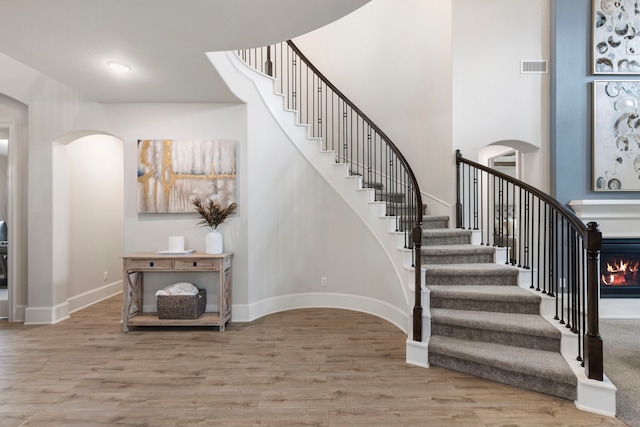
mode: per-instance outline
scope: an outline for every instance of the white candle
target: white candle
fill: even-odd
[[[170,236],[169,239],[169,250],[173,252],[183,252],[184,250],[184,236]]]

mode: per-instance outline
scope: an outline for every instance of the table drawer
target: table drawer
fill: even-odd
[[[130,268],[133,270],[172,270],[172,259],[130,259]]]
[[[220,259],[206,259],[194,259],[186,260],[176,259],[174,266],[176,270],[215,270],[219,269],[220,263]]]

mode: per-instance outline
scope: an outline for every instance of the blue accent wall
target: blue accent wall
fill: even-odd
[[[640,192],[593,192],[592,187],[592,81],[597,80],[607,80],[640,79],[640,76],[608,75],[592,75],[591,46],[592,5],[591,0],[551,0],[551,45],[550,148],[550,164],[551,194],[564,205],[572,200],[591,199],[640,199]]]

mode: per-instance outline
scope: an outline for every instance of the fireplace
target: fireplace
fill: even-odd
[[[614,239],[603,239],[603,243],[602,250],[600,254],[600,285],[601,297],[606,298],[640,298],[640,238],[619,238]]]

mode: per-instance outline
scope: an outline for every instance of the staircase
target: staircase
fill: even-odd
[[[563,336],[581,337],[582,333],[561,332],[562,328],[549,321],[544,303],[554,304],[553,298],[519,283],[522,269],[504,264],[506,249],[472,244],[472,230],[450,228],[448,216],[422,216],[422,245],[419,258],[413,251],[412,230],[417,206],[423,206],[419,188],[408,185],[412,179],[402,177],[404,192],[396,192],[389,171],[371,172],[373,166],[399,162],[375,158],[370,164],[361,159],[374,153],[367,144],[383,135],[377,128],[363,132],[364,142],[354,150],[347,150],[348,139],[329,144],[333,131],[327,132],[327,123],[349,115],[342,113],[321,118],[316,111],[303,111],[306,107],[299,108],[296,88],[309,86],[294,79],[292,84],[286,81],[288,71],[284,71],[285,82],[255,80],[254,84],[262,91],[265,102],[270,102],[268,92],[285,92],[285,87],[292,86],[294,95],[284,95],[284,110],[272,107],[271,112],[281,126],[288,129],[292,122],[305,130],[289,129],[290,134],[301,134],[292,139],[299,149],[360,217],[364,219],[373,233],[384,246],[398,273],[407,301],[415,288],[422,287],[422,318],[414,323],[414,339],[407,340],[407,362],[420,366],[437,366],[574,401],[580,408],[603,413],[615,413],[615,387],[608,383],[588,379],[583,373],[584,369],[570,364],[575,355],[564,357]],[[271,50],[263,54],[246,53],[245,58],[257,57],[256,64],[265,64],[262,72],[271,75]],[[344,154],[351,151],[367,154],[354,160]],[[415,325],[426,325],[420,338],[416,339]],[[321,83],[317,91],[336,90],[328,83]],[[306,125],[297,120],[305,115],[313,118]],[[408,319],[417,314],[409,308]],[[604,398],[599,396],[600,388],[604,389]],[[274,52],[283,52],[283,48],[275,48]],[[564,308],[560,307],[560,315],[564,316]],[[499,253],[502,261],[496,262]]]
[[[470,244],[471,231],[465,230],[441,228],[442,223],[425,223],[422,253],[423,263],[426,267],[425,282],[430,294],[431,322],[431,335],[428,346],[430,364],[519,387],[571,400],[576,400],[577,381],[574,373],[561,354],[561,332],[540,315],[541,296],[518,286],[519,269],[494,262],[495,250],[491,247]]]

